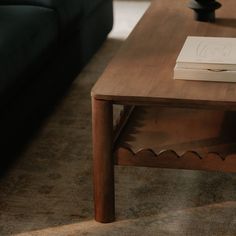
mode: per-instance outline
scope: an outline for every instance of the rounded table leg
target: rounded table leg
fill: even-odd
[[[112,105],[109,101],[99,100],[93,99],[92,103],[92,114],[93,118],[92,122],[93,130],[93,149],[94,185],[94,193],[95,215],[95,220],[101,222],[106,223],[114,221],[115,215],[114,187],[114,166],[112,154],[113,134],[113,118]]]

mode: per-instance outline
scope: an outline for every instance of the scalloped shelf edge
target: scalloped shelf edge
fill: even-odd
[[[223,156],[216,152],[209,152],[204,157],[195,151],[186,151],[179,155],[173,150],[163,150],[157,153],[151,149],[142,149],[136,152],[135,152],[129,147],[122,147],[117,148],[114,153],[115,160],[115,164],[120,165],[133,166],[156,167],[164,168],[183,169],[202,170],[206,170],[230,172],[236,172],[236,154],[231,154]]]

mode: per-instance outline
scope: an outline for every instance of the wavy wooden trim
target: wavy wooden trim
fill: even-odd
[[[180,158],[187,155],[195,155],[196,158],[202,159],[205,158],[198,153],[199,152],[193,151],[184,151],[182,154],[178,155],[177,152],[171,149],[165,150],[161,150],[160,152],[156,153],[153,149],[149,148],[145,148],[138,150],[140,151],[134,152],[131,148],[127,147],[120,147],[125,149],[133,154],[133,156],[138,156],[144,153],[152,155],[156,157],[160,157],[168,155],[172,155],[176,157],[176,158]],[[216,152],[210,152],[207,154],[217,155],[223,160],[225,160],[225,158],[221,155]]]
[[[115,162],[117,165],[134,166],[157,167],[164,168],[202,170],[218,171],[231,172],[236,172],[236,154],[232,154],[224,156],[216,152],[210,152],[203,156],[195,151],[187,151],[179,155],[173,150],[163,150],[157,153],[151,149],[142,149],[136,152],[135,152],[129,147],[123,147],[123,146],[116,149],[114,156],[115,156]]]

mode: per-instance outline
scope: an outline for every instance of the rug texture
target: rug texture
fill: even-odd
[[[236,175],[212,172],[189,171],[130,167],[116,167],[115,172],[116,194],[116,222],[108,224],[101,224],[93,221],[92,159],[90,90],[133,27],[148,6],[149,2],[115,1],[115,26],[108,39],[99,51],[74,82],[67,94],[51,116],[45,121],[41,129],[5,176],[0,179],[0,235],[37,236],[86,236],[94,235],[103,236],[176,235],[183,236],[232,236],[236,235]]]

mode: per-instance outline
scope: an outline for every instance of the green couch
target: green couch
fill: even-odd
[[[35,128],[35,127],[52,107],[58,99],[66,90],[76,76],[106,38],[112,27],[113,23],[113,17],[112,0],[0,0],[0,114],[0,142],[1,148],[4,158],[1,159],[7,158],[14,149],[21,145],[20,141],[24,140]]]

